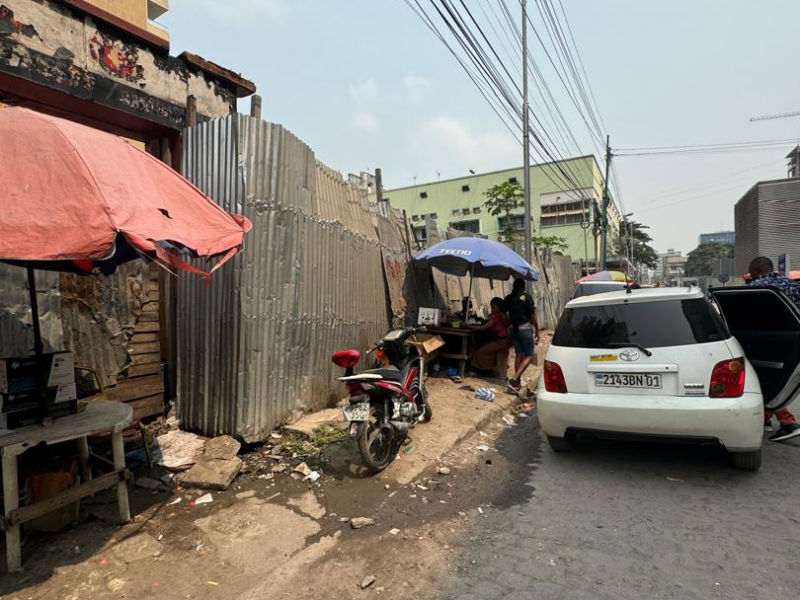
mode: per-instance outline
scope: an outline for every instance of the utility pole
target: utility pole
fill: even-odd
[[[522,74],[523,80],[523,147],[524,159],[523,163],[524,175],[524,234],[525,238],[523,247],[525,260],[528,264],[532,264],[533,256],[532,248],[531,211],[530,168],[530,150],[529,111],[528,84],[528,51],[527,28],[527,0],[522,0],[522,62],[523,70]]]
[[[611,166],[612,154],[610,144],[610,135],[607,136],[606,153],[606,163],[603,198],[602,221],[601,263],[601,270],[606,270],[607,266],[608,244],[608,208],[610,201],[609,186],[610,164]]]

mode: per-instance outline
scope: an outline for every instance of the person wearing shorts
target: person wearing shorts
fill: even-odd
[[[515,393],[519,393],[521,389],[521,379],[523,374],[532,363],[535,355],[536,340],[539,335],[539,327],[535,312],[535,306],[532,298],[525,288],[525,281],[521,279],[515,279],[513,286],[512,293],[507,296],[504,302],[510,325],[509,333],[512,344],[515,350],[515,374],[508,382],[508,389]]]

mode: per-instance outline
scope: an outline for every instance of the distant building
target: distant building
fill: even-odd
[[[734,245],[736,237],[735,231],[719,231],[721,232],[707,233],[700,234],[698,244],[711,243],[717,243]]]
[[[157,20],[169,10],[169,0],[86,0],[85,4],[90,4],[95,6],[99,9],[166,41],[170,39],[169,32]],[[68,4],[78,4],[73,1]]]
[[[666,253],[659,254],[659,265],[652,278],[653,282],[657,282],[664,286],[682,286],[684,283],[684,274],[685,268],[688,258],[683,256],[681,252],[673,249],[668,249]]]
[[[739,275],[746,273],[751,259],[758,256],[768,256],[777,265],[778,256],[785,253],[790,255],[790,264],[800,264],[800,178],[795,178],[760,182],[754,185],[735,205],[735,260],[736,270]]]
[[[534,235],[563,237],[569,246],[566,252],[577,263],[581,258],[590,262],[597,259],[600,252],[600,236],[592,234],[595,222],[599,220],[603,187],[603,174],[594,156],[585,156],[552,163],[537,164],[531,167],[532,213],[532,229]],[[506,182],[523,183],[523,168],[515,168],[494,172],[473,174],[461,178],[423,183],[412,186],[385,190],[384,197],[393,207],[405,210],[418,240],[424,241],[426,219],[435,219],[440,230],[449,227],[470,232],[495,240],[504,241],[502,232],[510,227],[515,231],[515,239],[521,241],[524,228],[524,212],[521,208],[513,212],[508,223],[505,216],[491,216],[484,205],[487,199],[484,193],[492,186]],[[609,255],[619,235],[620,214],[614,202],[609,205]],[[565,191],[561,173],[568,173],[576,187]]]

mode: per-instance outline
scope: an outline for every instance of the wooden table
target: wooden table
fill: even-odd
[[[459,374],[463,379],[466,365],[469,358],[469,345],[474,336],[475,331],[466,326],[455,328],[451,327],[431,326],[427,326],[426,332],[444,337],[459,338],[461,343],[461,351],[459,354],[451,353],[441,353],[440,356],[447,359],[457,360],[459,363]]]
[[[22,570],[20,525],[24,523],[107,488],[116,486],[119,514],[122,522],[128,522],[130,518],[127,484],[130,474],[125,467],[125,461],[122,432],[132,421],[132,407],[117,402],[95,401],[89,404],[84,412],[60,418],[50,425],[36,425],[13,430],[0,436],[0,454],[2,458],[4,509],[4,517],[0,517],[0,529],[5,531],[8,571],[12,573]],[[82,483],[43,501],[19,508],[18,468],[17,457],[29,449],[41,443],[49,445],[69,441],[78,440]],[[114,471],[92,480],[89,459],[88,436],[111,433]]]

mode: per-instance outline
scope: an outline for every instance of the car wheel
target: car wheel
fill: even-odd
[[[573,451],[575,447],[575,443],[574,438],[570,437],[566,437],[560,438],[559,437],[547,436],[547,439],[550,446],[555,452],[569,452]]]
[[[760,468],[762,460],[762,453],[760,448],[759,450],[752,452],[737,452],[728,454],[731,465],[735,468],[743,470],[754,471],[758,470]]]

